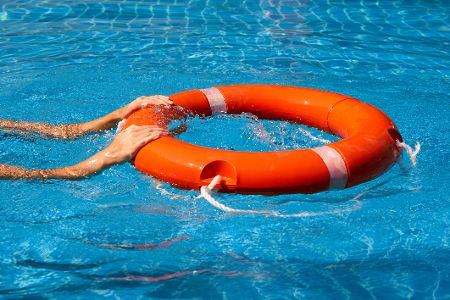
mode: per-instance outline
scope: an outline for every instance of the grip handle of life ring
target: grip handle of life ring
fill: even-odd
[[[202,170],[200,176],[200,180],[204,185],[208,185],[217,175],[221,175],[221,180],[218,184],[218,188],[222,189],[226,189],[227,186],[235,186],[237,183],[237,173],[236,169],[234,165],[226,161],[222,160],[214,160],[205,165]]]

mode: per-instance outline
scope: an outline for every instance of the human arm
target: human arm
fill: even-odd
[[[71,179],[75,179],[87,177],[115,164],[119,164],[133,159],[139,149],[149,142],[158,138],[162,135],[167,134],[167,131],[156,126],[131,126],[118,134],[110,145],[105,148],[91,157],[75,165],[61,168],[41,170],[29,170],[21,167],[3,164],[0,164],[0,178],[19,179],[32,179],[41,178],[48,179],[52,178]]]
[[[128,104],[100,118],[87,122],[72,124],[53,125],[51,124],[36,122],[27,122],[8,120],[0,120],[0,129],[7,129],[12,130],[36,132],[52,138],[62,138],[66,139],[78,137],[90,132],[96,132],[110,129],[123,119],[129,116],[133,112],[139,109],[152,105],[171,105],[172,101],[166,96],[157,95],[155,96],[142,96],[137,98]]]
[[[117,123],[126,118],[133,112],[140,109],[153,105],[170,105],[174,103],[168,98],[170,97],[159,95],[154,96],[142,96],[137,98],[133,101],[126,105],[102,117],[89,122],[80,123],[80,128],[83,133],[100,131],[107,130],[115,126]]]

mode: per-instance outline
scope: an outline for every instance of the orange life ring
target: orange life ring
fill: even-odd
[[[242,152],[207,148],[187,143],[170,136],[163,137],[146,145],[137,154],[134,161],[136,168],[145,173],[184,189],[197,189],[207,184],[217,175],[222,175],[222,180],[217,188],[226,192],[271,194],[284,193],[313,193],[331,189],[340,189],[350,187],[373,179],[381,175],[393,165],[401,154],[401,150],[396,143],[403,140],[394,123],[382,112],[376,108],[351,97],[340,94],[308,88],[268,85],[233,85],[181,92],[170,96],[174,103],[196,114],[208,116],[219,112],[238,114],[245,112],[253,114],[260,118],[285,120],[304,124],[340,136],[342,140],[318,148],[270,152]],[[136,112],[128,118],[125,126],[152,124],[163,122],[167,123],[174,117],[167,113],[155,113],[154,109],[148,108]]]

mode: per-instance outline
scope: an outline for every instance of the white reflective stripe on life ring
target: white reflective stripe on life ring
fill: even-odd
[[[211,108],[212,114],[221,113],[225,113],[227,112],[227,108],[224,96],[223,95],[220,91],[220,90],[215,87],[210,87],[212,88],[202,89],[201,90],[207,98]]]
[[[318,147],[311,150],[317,153],[321,157],[328,169],[330,177],[329,189],[343,189],[347,186],[348,176],[347,169],[344,161],[341,155],[336,150],[331,147],[327,146],[321,146],[323,147]]]

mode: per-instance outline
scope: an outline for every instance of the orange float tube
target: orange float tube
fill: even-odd
[[[197,189],[208,184],[217,175],[221,175],[222,180],[217,187],[224,192],[263,194],[296,193],[314,193],[330,189],[340,189],[350,187],[378,177],[390,168],[397,160],[402,150],[396,145],[402,138],[393,122],[382,112],[376,108],[349,96],[308,88],[268,85],[233,85],[181,92],[170,96],[174,103],[198,115],[207,116],[220,112],[232,114],[251,113],[260,118],[284,120],[304,124],[340,136],[342,140],[316,148],[270,152],[244,152],[215,149],[198,146],[184,142],[170,136],[162,137],[144,146],[137,154],[134,161],[136,168],[145,173],[184,189]],[[136,112],[128,118],[125,126],[138,125],[167,124],[174,118],[169,111],[165,113],[157,112],[150,107]]]

